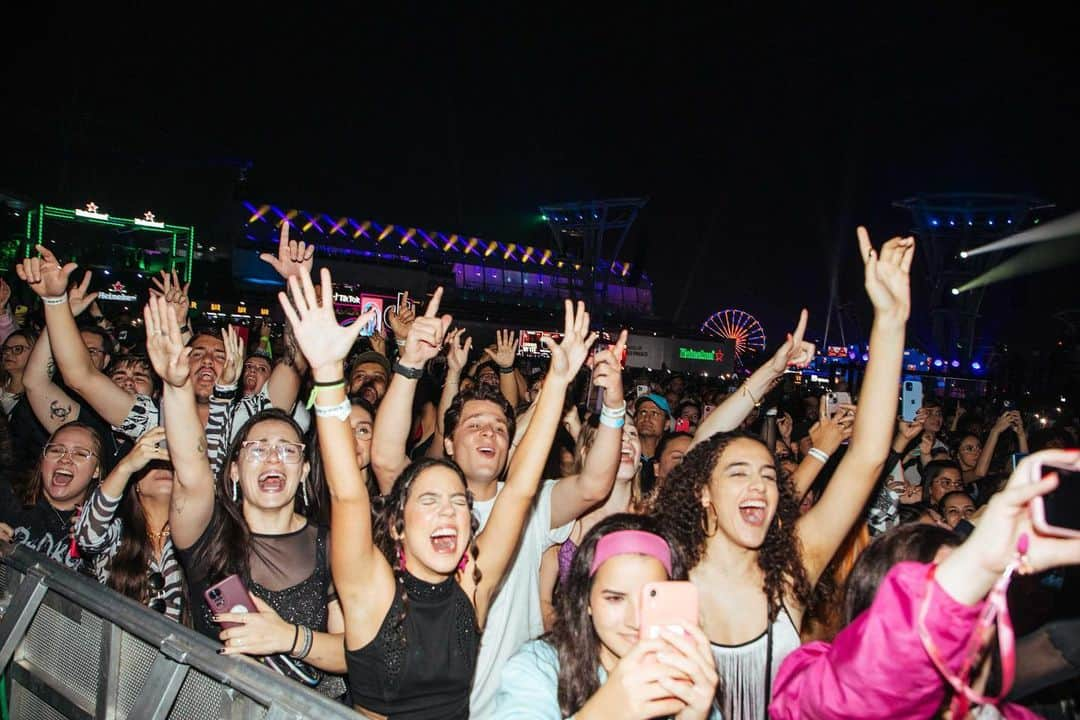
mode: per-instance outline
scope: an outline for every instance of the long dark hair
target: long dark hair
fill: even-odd
[[[682,545],[690,569],[702,560],[706,550],[708,514],[701,501],[703,488],[708,484],[721,455],[734,440],[748,439],[765,446],[758,438],[741,431],[716,434],[692,448],[661,487],[654,503],[656,517],[663,531]],[[805,607],[809,602],[812,590],[803,562],[801,544],[794,530],[799,516],[799,505],[789,484],[778,480],[779,500],[777,509],[758,554],[758,564],[764,573],[764,590],[767,596],[769,621],[773,621],[779,614],[786,591],[790,591],[796,600]]]
[[[876,537],[862,553],[852,569],[847,581],[844,600],[844,625],[850,624],[860,613],[869,608],[884,577],[893,566],[902,561],[932,562],[939,549],[944,546],[954,547],[960,545],[962,538],[950,530],[934,525],[913,523],[898,526]]]
[[[331,503],[328,485],[325,475],[325,469],[320,452],[312,452],[310,460],[310,470],[308,482],[309,503],[306,509],[302,508],[301,512],[318,524],[329,527]],[[360,469],[374,510],[376,500],[381,494],[378,483],[369,459],[368,467]],[[354,395],[349,398],[352,405],[366,410],[374,422],[376,412],[374,407],[359,395]],[[313,448],[319,448],[317,427],[310,432],[309,446]]]
[[[468,551],[472,559],[474,584],[478,588],[482,575],[478,563],[478,548],[476,542],[479,526],[479,522],[473,511],[473,494],[468,488],[465,476],[455,462],[442,459],[423,458],[412,463],[398,476],[389,494],[374,499],[373,506],[377,512],[373,520],[373,542],[383,553],[397,578],[400,596],[403,603],[403,612],[396,622],[397,628],[403,627],[407,606],[407,596],[404,581],[404,572],[399,559],[403,550],[401,538],[405,530],[405,506],[410,496],[413,483],[425,471],[434,467],[444,467],[454,471],[465,489],[471,519]],[[475,592],[473,602],[475,607]]]
[[[672,559],[671,580],[686,580],[687,566],[678,543],[664,535],[655,519],[645,516],[622,513],[610,516],[598,523],[585,535],[573,559],[566,582],[555,600],[555,618],[551,632],[543,639],[555,648],[559,659],[558,682],[558,696],[562,716],[567,717],[574,715],[599,688],[600,640],[595,630],[590,612],[590,598],[593,580],[590,570],[598,543],[604,536],[617,531],[634,530],[654,533],[667,540]]]
[[[240,428],[225,454],[215,486],[215,508],[207,531],[208,541],[199,556],[194,559],[193,564],[205,569],[205,577],[212,583],[232,574],[237,574],[246,581],[250,581],[250,568],[249,555],[252,550],[251,533],[243,514],[241,495],[235,502],[232,498],[231,466],[236,463],[242,446],[255,426],[265,421],[275,420],[285,423],[293,428],[301,442],[305,441],[303,431],[291,416],[279,409],[271,408],[262,411],[253,416]],[[302,462],[307,460],[309,444]],[[297,496],[302,494],[298,487]]]

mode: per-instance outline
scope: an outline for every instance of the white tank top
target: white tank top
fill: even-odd
[[[766,668],[769,633],[767,629],[761,636],[742,644],[733,646],[710,643],[720,679],[718,690],[724,720],[763,720],[767,718],[766,683]],[[801,645],[799,634],[786,609],[782,607],[782,611],[772,625],[772,663],[768,670],[771,684],[783,659]]]

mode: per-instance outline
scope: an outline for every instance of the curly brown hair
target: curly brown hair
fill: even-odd
[[[709,536],[706,532],[707,512],[702,502],[702,489],[708,484],[722,454],[734,440],[747,439],[766,447],[757,437],[741,432],[731,432],[717,434],[693,447],[662,485],[654,503],[654,513],[664,534],[680,542],[690,569],[698,565],[704,557]],[[779,500],[777,509],[758,554],[758,564],[764,573],[764,590],[767,597],[770,623],[779,615],[786,592],[790,593],[804,607],[809,601],[812,590],[803,562],[801,544],[794,530],[799,516],[799,504],[789,483],[779,484]]]

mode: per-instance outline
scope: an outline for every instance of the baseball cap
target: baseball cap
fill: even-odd
[[[640,397],[635,401],[635,412],[638,410],[641,404],[646,401],[650,401],[659,407],[667,416],[671,416],[671,412],[668,400],[657,393],[650,393]]]

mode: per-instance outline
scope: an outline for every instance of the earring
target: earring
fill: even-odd
[[[778,515],[777,516],[777,524],[778,530],[782,530],[783,528],[783,522],[782,518]]]
[[[301,484],[302,493],[303,509],[307,511],[309,503],[307,492],[306,480],[302,479]]]
[[[402,572],[406,570],[406,560],[404,551],[402,546],[399,544],[397,548],[398,562],[399,568]]]
[[[463,572],[466,568],[468,564],[468,550],[462,554],[457,570],[459,572]]]
[[[238,485],[238,481],[234,478],[232,481],[232,501],[237,503],[239,492]]]
[[[717,512],[711,501],[708,501],[705,507],[706,509],[701,521],[703,531],[707,537],[711,537],[715,535],[718,529],[719,521]]]

